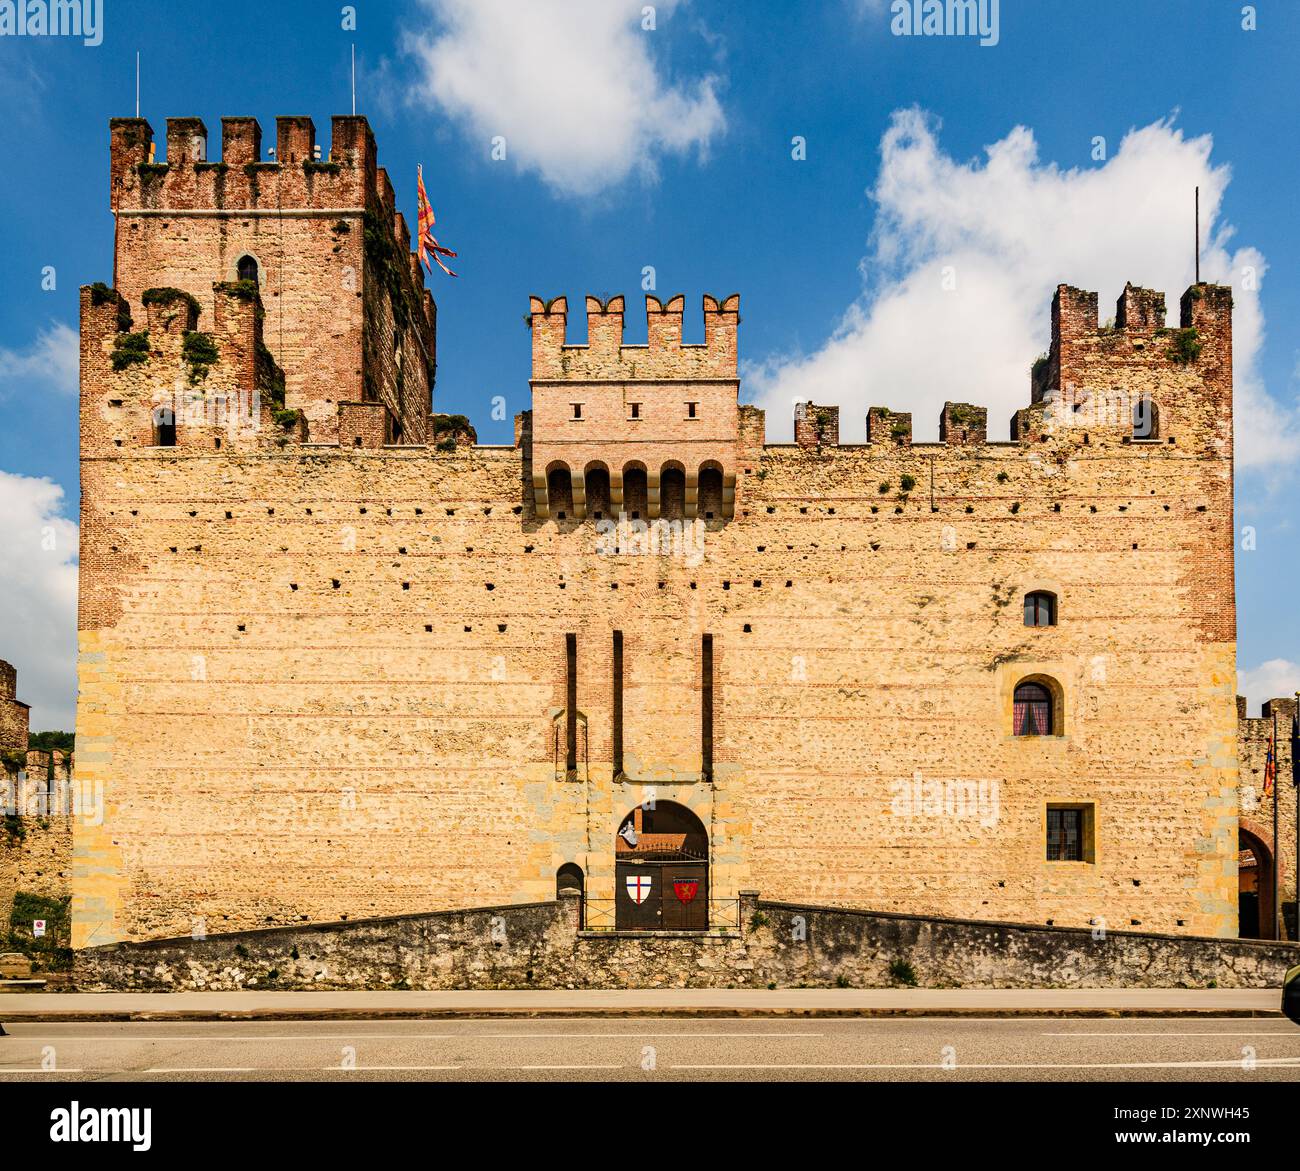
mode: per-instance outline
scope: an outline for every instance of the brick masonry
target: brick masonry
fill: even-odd
[[[762,412],[738,403],[739,297],[704,297],[705,343],[681,343],[684,298],[647,298],[648,344],[623,344],[624,298],[587,299],[588,343],[567,342],[567,300],[531,299],[533,409],[518,419],[515,448],[421,444],[427,422],[366,339],[410,289],[393,300],[388,278],[340,294],[325,224],[305,213],[338,204],[390,206],[362,120],[335,120],[335,173],[304,170],[306,129],[282,122],[279,164],[229,166],[224,183],[194,162],[149,171],[141,124],[114,124],[119,290],[83,292],[79,777],[103,787],[104,824],[77,828],[73,872],[75,947],[181,935],[552,899],[559,866],[576,862],[593,898],[613,897],[613,834],[631,807],[652,798],[688,806],[708,831],[715,898],[756,886],[775,899],[923,915],[1226,937],[1236,933],[1238,824],[1233,573],[1230,290],[1204,285],[1188,290],[1177,331],[1160,321],[1156,294],[1126,288],[1116,328],[1098,327],[1095,295],[1061,286],[1052,311],[1053,342],[1009,443],[988,443],[984,408],[947,403],[941,443],[913,443],[907,414],[869,445],[838,445],[835,407],[805,407],[802,443],[765,445]],[[151,446],[148,404],[188,374],[183,323],[152,328],[147,359],[116,371],[111,357],[148,287],[190,291],[220,342],[207,387],[253,393],[259,428],[231,435],[183,423],[175,447]],[[260,222],[240,215],[267,202],[252,181],[273,183],[285,231],[302,211],[302,246],[274,254],[257,304],[216,289]],[[1045,862],[1045,811],[1051,802],[1092,804],[1097,832],[1092,862]],[[1028,741],[1011,735],[1012,693],[1028,677],[1050,682],[1060,734]],[[701,637],[714,636],[714,768],[703,774]],[[566,771],[565,636],[577,639],[577,771]],[[613,631],[624,633],[623,772],[613,768]],[[279,369],[306,425],[281,426],[261,392]],[[1058,595],[1059,626],[1025,628],[1020,601],[1032,589]],[[996,817],[947,812],[949,796],[997,784]],[[1144,394],[1159,403],[1159,438],[1134,440],[1128,402]],[[358,210],[338,256],[357,261]],[[249,130],[235,127],[228,145],[253,155]]]
[[[30,715],[30,707],[17,699],[17,671],[9,662],[0,661],[0,752],[25,752],[28,744]]]

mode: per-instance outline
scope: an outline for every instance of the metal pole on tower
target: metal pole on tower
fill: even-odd
[[[137,119],[140,117],[140,52],[137,50],[136,59],[136,82],[135,105],[135,115]]]
[[[1199,285],[1200,281],[1200,252],[1199,229],[1199,184],[1195,189],[1195,283]]]
[[[351,56],[352,62],[351,69],[352,109],[352,115],[356,116],[356,70],[355,43],[351,47]]]

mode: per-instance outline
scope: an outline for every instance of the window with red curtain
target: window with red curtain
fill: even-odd
[[[1035,683],[1022,683],[1016,689],[1014,696],[1013,723],[1013,734],[1018,736],[1053,735],[1053,702],[1051,693],[1045,686]]]

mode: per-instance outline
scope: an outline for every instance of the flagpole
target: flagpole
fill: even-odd
[[[1279,800],[1277,780],[1278,767],[1277,712],[1275,706],[1272,711],[1273,723],[1272,748],[1273,752],[1273,847],[1272,855],[1274,911],[1274,938],[1279,941],[1283,939],[1282,923],[1280,877]]]

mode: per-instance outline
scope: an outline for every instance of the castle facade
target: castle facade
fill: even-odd
[[[946,403],[938,442],[914,442],[911,415],[882,406],[869,411],[866,444],[841,444],[835,405],[799,404],[793,444],[766,443],[763,412],[739,401],[739,297],[703,297],[704,342],[683,341],[684,298],[646,297],[647,343],[624,342],[625,299],[586,299],[587,342],[569,342],[567,298],[530,300],[531,401],[509,446],[487,446],[433,410],[437,318],[365,119],[341,117],[324,152],[307,118],[279,119],[275,162],[264,161],[254,120],[225,119],[219,163],[197,118],[168,120],[166,162],[154,162],[150,125],[133,118],[112,123],[111,200],[116,219],[115,282],[82,290],[82,518],[78,778],[103,785],[104,817],[75,829],[73,945],[550,899],[564,884],[584,891],[587,926],[696,929],[725,923],[742,889],[773,899],[969,918],[1225,936],[1238,932],[1239,832],[1234,580],[1231,289],[1195,284],[1167,324],[1163,294],[1128,286],[1105,327],[1094,294],[1061,285],[1052,304],[1050,351],[1033,369],[1008,442],[990,441],[982,406]]]

